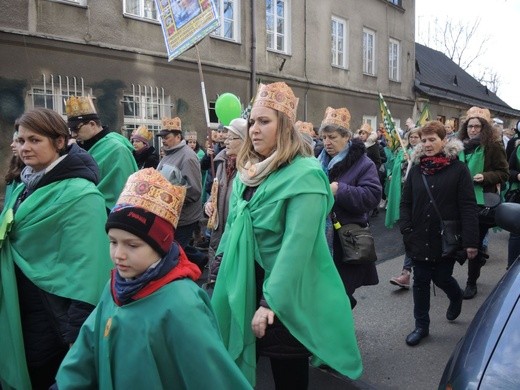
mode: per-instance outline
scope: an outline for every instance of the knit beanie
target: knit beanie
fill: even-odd
[[[132,233],[148,244],[163,257],[169,250],[173,242],[174,236],[174,229],[171,223],[156,215],[139,207],[126,204],[115,205],[108,217],[105,228],[108,233],[108,229],[117,228]]]

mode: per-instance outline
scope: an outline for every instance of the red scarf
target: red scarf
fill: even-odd
[[[444,153],[440,153],[434,156],[422,156],[420,159],[420,165],[421,173],[425,175],[432,175],[450,165],[454,160],[454,158],[446,156]]]

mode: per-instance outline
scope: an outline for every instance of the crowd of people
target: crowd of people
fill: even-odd
[[[384,207],[387,228],[399,227],[406,248],[402,272],[389,283],[413,291],[415,328],[404,341],[412,347],[429,335],[430,284],[435,283],[448,296],[447,321],[454,321],[461,313],[463,299],[471,299],[478,293],[477,282],[487,257],[488,230],[495,225],[482,216],[490,194],[501,196],[520,191],[520,122],[503,132],[486,108],[470,107],[457,130],[452,119],[416,125],[410,117],[398,147],[390,149],[388,130],[365,123],[353,130],[348,107],[328,107],[319,126],[296,119],[298,99],[287,83],[260,84],[247,119],[237,118],[213,131],[202,148],[196,132],[183,132],[181,118],[163,118],[157,141],[145,125],[134,130],[129,139],[103,126],[91,98],[71,96],[66,102],[67,122],[53,110],[38,108],[27,111],[15,121],[4,203],[0,220],[0,330],[0,388],[66,389],[71,388],[254,388],[258,357],[268,357],[276,389],[307,389],[310,364],[356,379],[362,374],[362,361],[355,334],[353,315],[356,289],[380,283],[375,262],[347,263],[337,227],[348,224],[365,229]],[[442,246],[444,223],[456,221],[461,239],[460,250],[446,254]],[[467,284],[463,290],[452,274],[456,261],[468,264]],[[520,253],[520,236],[510,234],[508,267]]]

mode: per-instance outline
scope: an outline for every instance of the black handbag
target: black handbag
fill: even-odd
[[[436,213],[440,219],[441,227],[442,257],[454,257],[458,252],[462,250],[461,222],[458,220],[443,220],[440,212],[428,186],[425,176],[423,174],[422,176],[424,184],[433,206]]]
[[[364,227],[358,224],[351,224],[341,225],[337,220],[333,212],[332,217],[335,229],[336,229],[343,253],[342,260],[343,263],[352,264],[365,264],[375,262],[377,258],[373,236],[368,226]]]
[[[486,192],[482,195],[484,195],[484,205],[479,207],[479,213],[478,215],[480,224],[487,225],[491,227],[496,226],[495,217],[496,207],[501,203],[501,199],[499,193]]]

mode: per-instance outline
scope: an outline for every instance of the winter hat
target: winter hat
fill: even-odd
[[[246,119],[241,118],[237,118],[232,120],[228,126],[224,126],[224,128],[231,132],[235,135],[241,138],[242,141],[244,141],[247,135],[248,128]]]
[[[118,228],[129,232],[137,236],[147,243],[163,257],[168,251],[174,240],[174,231],[177,225],[186,193],[186,187],[173,185],[156,170],[151,168],[138,171],[130,176],[120,196],[116,205],[109,214],[105,229]]]

